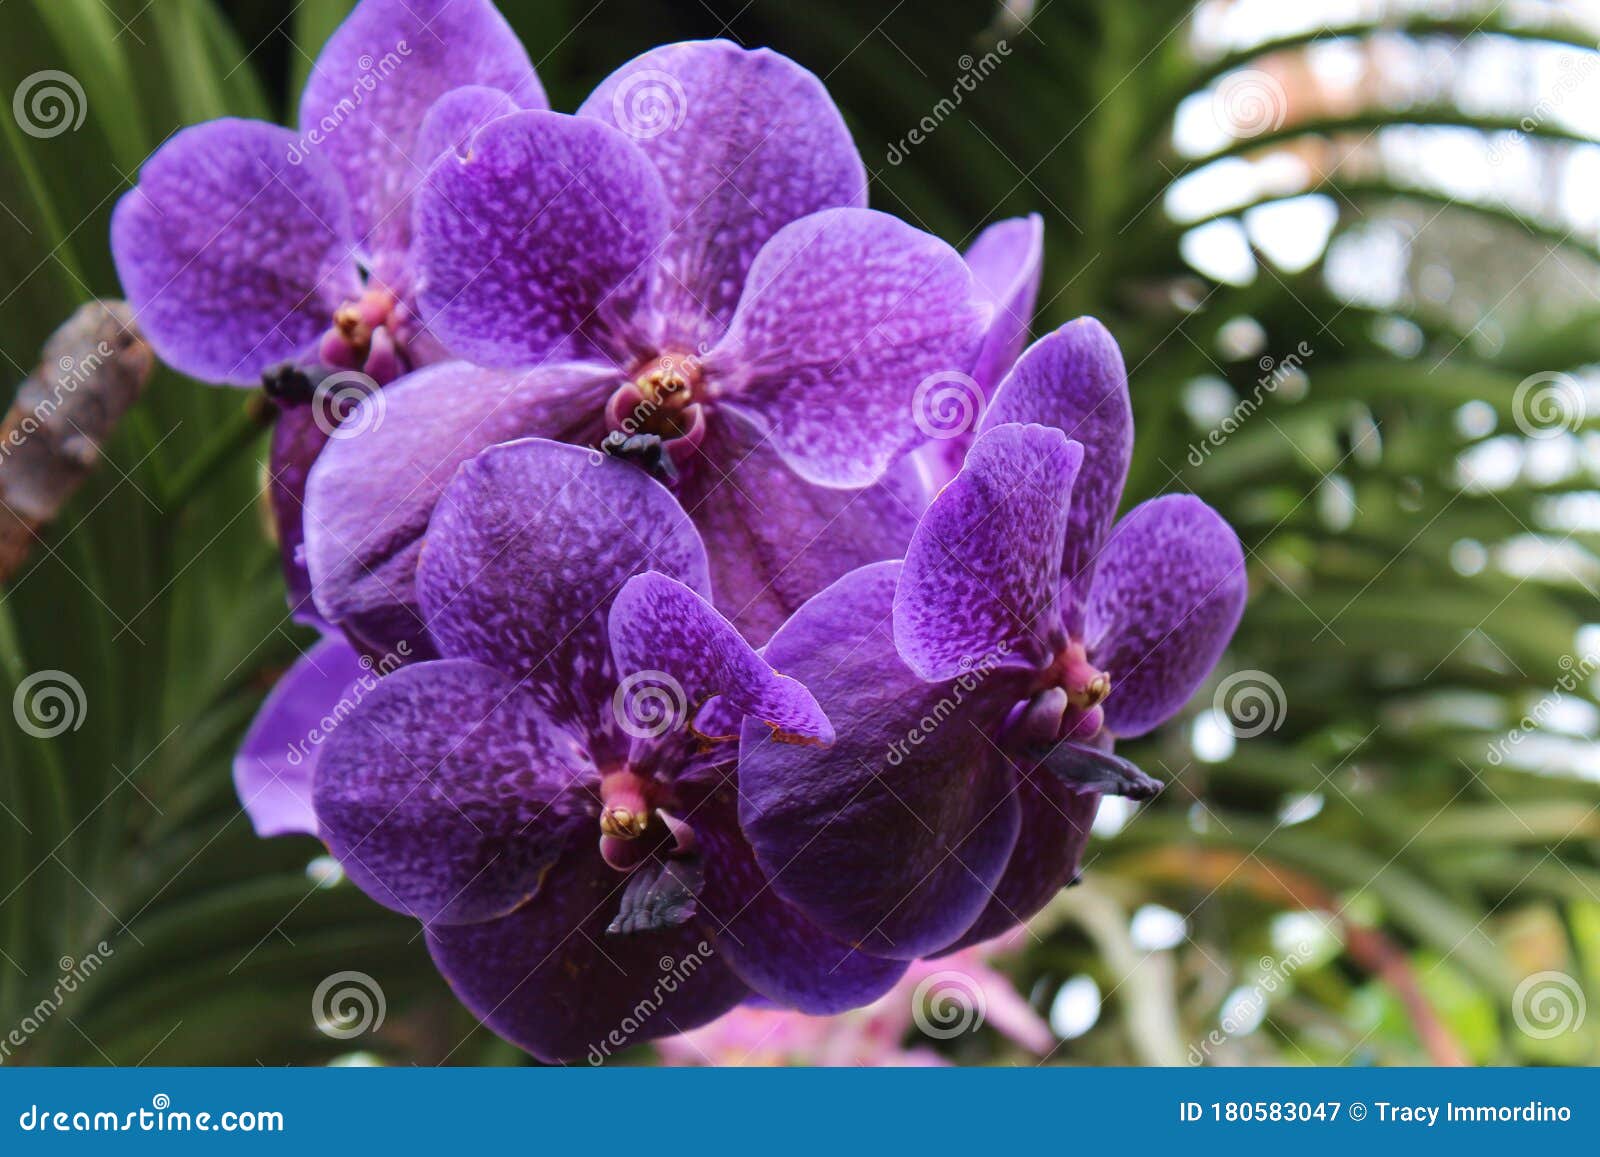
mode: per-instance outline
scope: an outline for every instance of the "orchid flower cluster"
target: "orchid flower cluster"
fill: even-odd
[[[175,368],[212,383],[263,387],[277,406],[268,485],[293,612],[324,634],[264,703],[235,763],[239,794],[260,835],[315,834],[371,899],[421,921],[436,966],[482,1023],[541,1059],[560,1062],[695,1028],[747,1002],[824,1015],[871,1004],[913,965],[1014,929],[1073,879],[1102,794],[1149,798],[1160,785],[1112,750],[1173,716],[1208,674],[1232,635],[1247,595],[1241,546],[1224,520],[1192,496],[1158,497],[1115,519],[1132,449],[1132,418],[1122,355],[1104,326],[1080,318],[1024,349],[1040,276],[1043,231],[1037,216],[993,224],[966,253],[867,204],[867,172],[819,79],[783,56],[718,40],[661,46],[620,67],[571,115],[550,111],[528,55],[489,0],[362,0],[317,59],[293,129],[226,119],[180,131],[148,162],[113,214],[112,247],[128,297],[157,352]]]

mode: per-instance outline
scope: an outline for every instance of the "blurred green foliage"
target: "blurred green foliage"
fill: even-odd
[[[719,35],[779,48],[825,77],[873,173],[872,202],[963,245],[988,221],[1037,210],[1045,216],[1048,253],[1038,332],[1086,312],[1105,319],[1126,349],[1140,436],[1128,500],[1190,488],[1227,513],[1249,549],[1253,601],[1219,676],[1263,671],[1283,689],[1282,718],[1216,763],[1196,759],[1186,718],[1129,751],[1173,788],[1091,852],[1085,887],[1066,893],[1009,971],[1043,1009],[1063,979],[1087,972],[1107,996],[1099,1023],[1051,1058],[1066,1064],[1188,1060],[1235,994],[1283,962],[1283,914],[1310,910],[1316,943],[1271,998],[1262,1027],[1203,1051],[1207,1062],[1407,1063],[1458,1053],[1473,1062],[1585,1063],[1600,1059],[1600,1006],[1576,1029],[1548,1037],[1519,1028],[1518,982],[1551,970],[1600,995],[1600,789],[1592,780],[1493,765],[1489,749],[1579,658],[1577,631],[1595,615],[1591,530],[1565,535],[1549,523],[1549,499],[1594,488],[1588,472],[1474,490],[1461,483],[1458,407],[1485,401],[1508,431],[1518,381],[1600,361],[1593,295],[1538,294],[1537,269],[1552,252],[1594,284],[1590,243],[1502,206],[1457,204],[1437,189],[1330,179],[1342,234],[1377,219],[1410,220],[1468,285],[1475,251],[1497,265],[1467,317],[1410,290],[1384,311],[1336,297],[1319,266],[1291,275],[1260,256],[1250,285],[1217,283],[1185,264],[1161,194],[1196,162],[1174,152],[1170,127],[1181,100],[1274,50],[1299,52],[1312,36],[1199,62],[1187,46],[1188,3],[1049,0],[1025,26],[988,3],[509,1],[502,6],[527,41],[556,108],[570,110],[607,71],[656,42]],[[31,671],[61,669],[83,684],[88,708],[82,727],[48,740],[0,726],[0,1033],[21,1021],[56,981],[59,967],[106,939],[116,956],[12,1057],[34,1063],[275,1063],[323,1061],[352,1047],[315,1031],[310,993],[330,972],[359,968],[382,981],[389,1017],[361,1046],[394,1062],[504,1063],[517,1055],[471,1024],[430,969],[415,928],[346,887],[320,888],[305,874],[313,841],[257,841],[233,799],[228,760],[260,697],[308,639],[288,622],[257,496],[263,437],[244,444],[246,399],[161,372],[108,451],[108,461],[0,600],[0,701]],[[145,157],[179,126],[226,114],[290,120],[300,83],[346,0],[267,4],[202,0],[14,0],[0,9],[0,93],[47,67],[81,81],[88,112],[81,129],[38,140],[0,116],[0,351],[19,382],[43,340],[79,301],[119,292],[106,245],[109,212]],[[1306,341],[1305,390],[1275,395],[1197,468],[1186,453],[1206,432],[1186,407],[1186,384],[1206,375],[1249,397],[1261,371],[1222,331],[1252,318],[1264,353],[1280,359]],[[1391,121],[1505,130],[1517,124],[1445,105],[1302,119],[1224,150],[1363,136]],[[1563,540],[1580,564],[1532,576],[1452,567],[1452,549],[1465,538],[1489,550],[1527,539]],[[1478,36],[1592,45],[1575,31],[1505,27],[1495,18],[1391,23],[1381,33],[1453,45]],[[970,59],[1005,39],[1010,54],[927,139],[891,165],[888,152],[949,92]],[[1186,916],[1187,938],[1153,953],[1129,940],[1128,915],[1153,902]],[[988,1032],[945,1046],[961,1061],[996,1060],[1002,1047]],[[1313,792],[1323,806],[1305,822],[1282,823],[1284,804]],[[1525,132],[1562,149],[1565,130],[1537,123]],[[1474,319],[1491,314],[1505,341],[1485,343]],[[1386,338],[1398,321],[1418,339],[1402,353]],[[1362,40],[1379,30],[1357,25],[1315,35]],[[1354,516],[1329,517],[1330,486]]]

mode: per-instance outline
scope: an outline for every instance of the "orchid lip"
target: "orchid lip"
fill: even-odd
[[[1073,639],[1061,650],[1043,674],[1043,686],[1063,688],[1071,707],[1081,712],[1087,712],[1099,708],[1109,696],[1113,686],[1110,673],[1099,669],[1090,662],[1082,643]]]
[[[686,438],[697,440],[703,430],[705,385],[700,363],[695,357],[669,353],[645,359],[631,371],[629,379],[614,392],[606,407],[608,427],[627,435],[648,434],[667,440]]]

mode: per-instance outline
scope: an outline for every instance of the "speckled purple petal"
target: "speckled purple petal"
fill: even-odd
[[[1103,549],[1088,600],[1086,641],[1091,662],[1111,676],[1112,690],[1104,705],[1106,727],[1119,738],[1141,735],[1177,713],[1220,659],[1241,617],[1248,591],[1242,548],[1234,531],[1214,510],[1192,495],[1168,495],[1139,505],[1117,524]]]
[[[300,150],[326,158],[341,174],[352,201],[356,234],[370,259],[391,258],[409,248],[411,217],[407,200],[438,154],[419,147],[419,131],[430,108],[444,94],[461,86],[476,85],[502,90],[521,108],[542,109],[549,107],[525,50],[490,0],[363,0],[326,42],[313,67],[299,105]]]
[[[899,454],[925,437],[913,416],[913,402],[920,384],[933,377],[970,371],[977,354],[987,311],[973,299],[971,274],[958,254],[940,240],[885,214],[863,209],[835,209],[818,212],[784,227],[760,250],[726,336],[704,361],[727,405],[748,416],[795,472],[820,486],[859,487],[876,482]]]
[[[907,960],[936,951],[963,934],[982,910],[1012,851],[1020,821],[1013,776],[989,737],[1021,693],[1016,672],[971,671],[959,681],[939,684],[923,681],[898,659],[890,630],[891,600],[901,564],[892,562],[861,568],[818,595],[777,633],[764,652],[766,658],[810,687],[840,737],[829,749],[775,743],[764,728],[746,723],[740,750],[740,822],[775,890],[825,931],[872,954]]]
[[[427,534],[418,573],[418,591],[431,633],[443,654],[477,659],[507,672],[530,676],[529,688],[552,715],[592,738],[597,760],[614,754],[610,744],[625,741],[612,707],[616,681],[605,620],[616,593],[629,578],[648,569],[671,575],[703,595],[710,590],[705,552],[698,535],[669,492],[637,468],[596,452],[534,438],[492,447],[462,466],[437,503]]]
[[[972,376],[990,396],[1027,344],[1027,338],[1039,291],[1043,259],[1043,219],[1036,214],[1000,221],[985,229],[963,256],[974,276],[975,288],[980,298],[992,306],[994,311]]]
[[[810,1015],[829,1015],[868,1004],[892,987],[906,969],[906,962],[871,956],[821,931],[772,889],[737,825],[734,800],[718,796],[696,806],[691,818],[705,856],[705,884],[699,896],[700,919],[731,966],[757,992],[779,1004]]]
[[[427,112],[417,136],[417,156],[430,159],[427,166],[448,152],[463,157],[467,155],[472,137],[482,128],[492,121],[521,110],[517,103],[502,90],[476,85],[470,85],[449,91],[439,98]]]
[[[468,926],[434,926],[426,937],[433,960],[463,1003],[489,1028],[544,1061],[604,1063],[629,1045],[690,1030],[725,1013],[750,994],[696,921],[665,931],[607,934],[628,878],[606,866],[592,842],[572,847],[547,873],[544,886],[534,899],[503,920]]]
[[[846,126],[820,80],[794,62],[767,49],[746,50],[724,39],[664,45],[633,59],[601,83],[577,114],[598,119],[629,135],[660,169],[672,208],[672,230],[664,245],[650,304],[664,325],[661,337],[691,351],[718,338],[730,319],[752,262],[763,244],[781,227],[819,209],[866,206],[866,174]]]
[[[447,156],[434,168],[416,199],[417,255],[423,278],[421,308],[432,329],[457,354],[482,365],[518,367],[583,346],[583,337],[624,328],[647,281],[650,261],[667,230],[668,207],[660,176],[647,157],[626,136],[592,119],[529,111],[493,121],[474,136],[468,158]]]
[[[313,773],[334,717],[342,714],[341,701],[348,701],[354,684],[376,683],[369,666],[342,638],[328,637],[318,642],[281,676],[260,707],[234,758],[233,777],[237,794],[259,837],[318,832],[312,797]]]
[[[1081,624],[1081,605],[1092,580],[1095,559],[1116,514],[1132,453],[1133,423],[1123,358],[1114,339],[1099,321],[1084,316],[1034,342],[996,392],[980,426],[980,431],[1015,422],[1055,426],[1085,446],[1085,460],[1074,489],[1062,572],[1068,579],[1068,623],[1076,630]]]
[[[854,568],[873,562],[902,557],[929,494],[911,459],[901,459],[878,483],[860,490],[816,486],[797,476],[755,430],[732,414],[714,418],[697,455],[686,465],[677,494],[707,544],[718,607],[758,646],[809,598]]]
[[[1042,666],[1065,641],[1058,604],[1060,565],[1076,478],[1085,455],[1083,447],[1055,428],[1009,424],[989,431],[976,441],[960,474],[934,499],[912,538],[894,602],[894,635],[903,660],[926,679],[950,679],[980,663]]]
[[[511,678],[471,661],[445,660],[404,667],[378,681],[331,735],[316,769],[313,798],[323,837],[351,879],[376,901],[430,923],[476,922],[502,916],[537,893],[544,873],[568,843],[592,835],[596,816],[598,775],[578,740],[539,711],[528,691]]]
[[[791,742],[833,742],[833,728],[809,691],[797,681],[772,669],[733,626],[696,592],[665,575],[651,571],[629,578],[615,598],[609,616],[609,635],[617,673],[626,688],[630,679],[654,673],[676,682],[690,709],[700,708],[714,699],[718,719],[733,722],[748,718],[767,725],[776,736]]]
[[[391,649],[401,640],[417,641],[424,624],[416,605],[415,574],[423,536],[438,497],[462,463],[491,445],[531,435],[566,441],[590,441],[601,433],[601,410],[614,381],[606,367],[562,363],[523,372],[489,371],[455,361],[419,370],[360,403],[319,457],[307,485],[306,560],[321,615],[356,633],[376,649]]]
[[[317,156],[291,163],[294,134],[276,125],[224,118],[176,133],[142,168],[138,185],[120,199],[112,216],[111,245],[119,276],[139,324],[162,359],[182,372],[209,382],[256,385],[265,368],[307,352],[328,325],[335,308],[358,289],[357,270],[350,252],[350,209],[337,173]]]

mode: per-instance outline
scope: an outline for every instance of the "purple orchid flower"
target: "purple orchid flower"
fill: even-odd
[[[302,605],[309,585],[297,556],[301,541],[301,500],[306,472],[356,395],[446,356],[445,346],[419,321],[411,200],[432,162],[497,115],[548,105],[526,52],[489,0],[361,0],[314,63],[299,109],[300,130],[230,117],[177,132],[142,168],[139,183],[119,201],[112,218],[111,248],[126,295],[158,355],[176,369],[207,382],[266,386],[284,409],[273,438],[271,491],[292,603]],[[327,373],[344,375],[308,406]]]
[[[708,562],[700,537],[670,493],[641,471],[591,450],[530,438],[493,447],[463,465],[435,508],[418,574],[418,594],[440,659],[407,665],[382,678],[331,735],[315,768],[313,798],[318,830],[351,879],[381,903],[422,920],[434,960],[465,1003],[490,1027],[546,1061],[581,1057],[599,1042],[647,1040],[705,1023],[755,993],[806,1012],[833,1012],[874,999],[899,979],[904,963],[870,957],[817,929],[769,889],[737,824],[734,780],[740,720],[753,721],[780,742],[821,747],[835,735],[810,692],[766,663],[709,604]],[[647,1018],[637,1011],[646,999],[660,1001]]]
[[[406,578],[417,536],[454,462],[517,434],[593,444],[636,458],[669,482],[709,543],[720,606],[753,640],[765,639],[801,601],[855,565],[900,554],[927,496],[918,476],[890,469],[921,437],[912,417],[914,391],[930,375],[973,369],[993,310],[961,256],[937,239],[866,207],[866,174],[841,117],[817,78],[782,56],[718,41],[669,45],[644,54],[605,79],[574,116],[532,111],[496,119],[436,165],[417,197],[417,247],[425,276],[419,301],[431,328],[464,359],[515,374],[440,367],[390,392],[382,425],[330,450],[308,486],[313,528],[307,551],[322,613],[368,639],[382,639],[397,617],[416,623],[414,591]]]
[[[1247,591],[1238,537],[1216,513],[1191,495],[1167,496],[1143,503],[1112,526],[1131,454],[1132,423],[1123,362],[1114,340],[1097,321],[1082,318],[1032,345],[1000,387],[962,472],[930,505],[904,559],[854,571],[811,601],[773,637],[763,656],[807,684],[838,730],[839,742],[825,750],[780,747],[746,725],[740,759],[740,821],[775,889],[821,928],[872,953],[905,959],[974,944],[1028,918],[1073,878],[1102,792],[1148,798],[1160,785],[1109,751],[1115,739],[1143,735],[1179,710],[1220,657],[1240,618]]]

